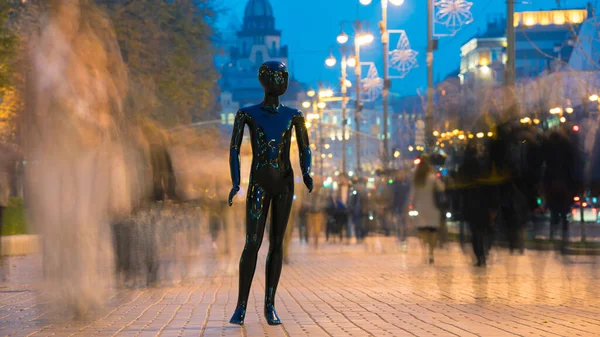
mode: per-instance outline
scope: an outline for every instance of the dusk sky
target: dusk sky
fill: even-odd
[[[377,22],[381,19],[380,0],[373,0],[369,6],[360,5],[359,0],[270,0],[275,14],[277,29],[282,30],[282,43],[287,44],[290,52],[288,65],[293,75],[302,82],[314,86],[319,80],[336,85],[340,74],[339,64],[332,68],[326,67],[324,61],[328,57],[330,48],[334,48],[334,54],[339,62],[340,56],[336,38],[340,31],[340,22],[344,20],[353,20],[357,18],[370,21],[370,30],[376,38],[372,44],[361,49],[361,61],[374,62],[382,75],[382,50]],[[405,0],[404,5],[397,7],[390,4],[388,12],[388,29],[405,29],[413,49],[418,52],[418,68],[413,69],[405,78],[393,80],[391,91],[402,96],[415,94],[417,89],[426,87],[426,0]],[[439,42],[439,48],[435,55],[435,80],[442,80],[446,75],[459,67],[460,61],[460,46],[480,31],[484,31],[488,18],[495,16],[505,16],[506,10],[505,0],[472,0],[473,23],[464,27],[454,37],[442,37]],[[230,22],[232,15],[241,21],[247,0],[222,0],[224,7],[229,9],[230,13],[221,17],[219,26],[224,27]],[[517,1],[516,11],[524,11],[557,8],[556,0],[527,0]],[[561,0],[561,8],[583,8],[589,0]],[[345,25],[345,32],[351,36],[352,30],[349,25]],[[391,37],[392,50],[397,42],[397,37]],[[350,79],[354,82],[354,76],[352,72]]]

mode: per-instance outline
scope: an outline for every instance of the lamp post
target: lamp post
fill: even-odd
[[[340,50],[342,55],[341,66],[341,77],[340,82],[342,98],[341,102],[342,112],[342,172],[347,174],[347,139],[346,135],[347,131],[346,129],[347,123],[347,89],[352,86],[350,82],[347,78],[347,67],[352,67],[356,66],[354,58],[348,58],[347,53],[347,47],[343,44]],[[326,61],[327,66],[333,67],[337,63],[332,54]],[[347,36],[341,35],[338,38],[338,42],[343,41],[347,41]]]
[[[431,151],[434,145],[433,132],[433,96],[434,92],[433,81],[433,56],[434,47],[433,32],[433,10],[434,12],[433,1],[427,0],[427,100],[425,124],[425,141],[427,150]]]
[[[382,20],[379,24],[381,35],[383,51],[383,62],[384,82],[382,94],[383,106],[383,147],[384,145],[383,164],[385,168],[389,163],[389,145],[388,128],[389,90],[391,86],[391,82],[389,76],[389,34],[387,28],[387,13],[388,3],[392,3],[394,5],[399,6],[403,4],[405,0],[381,0]],[[363,5],[367,5],[371,3],[371,0],[359,0]]]
[[[353,26],[355,33],[354,41],[355,55],[355,68],[356,82],[355,87],[356,87],[355,110],[356,132],[356,170],[359,175],[361,171],[360,133],[360,115],[363,107],[360,101],[361,85],[361,77],[360,54],[360,46],[368,44],[373,41],[373,36],[368,33],[362,32],[363,22],[357,19],[354,23]],[[343,22],[342,24],[342,32],[338,35],[337,40],[340,44],[345,44],[348,40],[348,36],[343,30]]]

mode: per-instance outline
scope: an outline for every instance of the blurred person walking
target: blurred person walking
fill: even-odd
[[[349,177],[344,173],[339,176],[338,187],[338,199],[341,204],[345,209],[345,218],[341,221],[345,222],[343,224],[346,234],[346,238],[349,242],[352,236],[352,228],[350,220],[350,208],[349,210],[351,189]]]
[[[354,189],[353,197],[350,202],[350,208],[353,214],[353,219],[355,227],[355,234],[357,242],[360,243],[365,239],[368,233],[368,228],[370,212],[372,211],[372,207],[370,197],[366,185],[366,179],[362,178],[358,178]]]
[[[575,149],[567,133],[561,128],[556,128],[549,131],[547,136],[543,143],[542,150],[545,167],[542,180],[544,194],[547,206],[550,210],[551,214],[550,233],[550,240],[554,240],[555,233],[560,227],[562,231],[562,240],[561,249],[564,249],[569,239],[569,223],[567,217],[571,209],[573,198],[576,194],[576,179],[575,175],[576,163]]]
[[[484,188],[479,180],[484,176],[475,141],[470,141],[466,147],[463,162],[458,171],[457,178],[457,185],[460,189],[462,196],[462,203],[464,220],[468,223],[471,234],[471,239],[474,253],[477,261],[476,266],[482,267],[486,266],[486,259],[493,215],[490,211],[490,207],[493,203],[489,200],[491,197],[484,194]]]
[[[289,224],[286,229],[283,244],[283,264],[289,264],[289,256],[290,248],[293,237],[294,227],[298,226],[300,229],[301,215],[300,215],[302,208],[304,195],[300,193],[294,195],[295,201],[292,205],[289,220]],[[296,182],[297,185],[304,184]],[[302,232],[300,239],[302,242]],[[297,191],[302,189],[294,189]]]
[[[444,193],[444,188],[443,184],[436,176],[432,166],[428,155],[422,155],[421,160],[415,172],[411,194],[411,201],[412,209],[418,212],[416,218],[416,226],[423,241],[428,248],[429,263],[434,264],[434,250],[437,244],[439,231],[441,226],[440,212],[436,202],[437,194]]]
[[[411,182],[407,174],[400,169],[396,174],[395,180],[393,186],[393,194],[392,211],[394,215],[393,218],[396,224],[397,230],[397,237],[402,242],[406,242],[407,220],[407,206],[410,196]]]
[[[306,218],[308,233],[308,237],[313,239],[314,248],[318,248],[320,235],[323,231],[323,227],[326,223],[326,213],[328,205],[326,193],[328,192],[323,187],[323,181],[320,176],[316,176],[313,178],[314,184],[314,188],[311,194],[306,196]]]
[[[381,230],[385,236],[389,236],[393,222],[392,218],[394,205],[393,200],[394,191],[393,188],[393,183],[390,183],[390,180],[393,180],[391,175],[386,172],[384,172],[380,178],[379,181],[376,192],[376,201],[377,221],[379,225],[379,230]]]
[[[341,199],[339,191],[335,192],[332,191],[332,194],[329,200],[329,206],[327,210],[328,224],[326,239],[326,241],[329,241],[329,236],[339,236],[339,241],[342,242],[343,241],[344,231],[346,228],[348,220],[348,214],[347,207]]]

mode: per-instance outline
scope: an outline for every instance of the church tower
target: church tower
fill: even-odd
[[[275,20],[272,7],[269,0],[249,0],[245,8],[242,28],[237,33],[237,45],[230,48],[230,61],[222,68],[221,90],[228,100],[242,107],[260,102],[263,98],[263,90],[256,78],[258,69],[264,61],[280,61],[288,64],[288,47],[281,45],[281,31],[275,28]],[[235,107],[222,104],[224,110]]]

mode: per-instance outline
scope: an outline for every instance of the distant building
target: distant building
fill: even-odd
[[[326,177],[342,171],[343,165],[343,152],[346,151],[347,161],[347,170],[353,173],[357,172],[357,146],[355,113],[352,102],[347,105],[346,114],[348,121],[347,130],[344,135],[343,124],[343,115],[340,102],[329,102],[320,121],[324,124],[321,126],[323,143],[319,145],[318,128],[318,121],[311,125],[310,130],[311,143],[318,145],[319,149],[315,145],[314,167],[319,168],[320,155],[326,155],[323,159],[323,166]],[[367,104],[361,112],[360,140],[361,171],[367,175],[381,167],[381,156],[383,152],[382,117],[382,104]],[[390,127],[388,131],[391,136],[395,127],[389,122]],[[345,150],[342,145],[344,136],[347,142]]]
[[[241,28],[236,35],[235,45],[231,46],[228,52],[228,61],[224,63],[221,69],[221,76],[220,85],[222,94],[221,99],[221,105],[223,109],[222,121],[230,121],[235,111],[230,109],[248,106],[260,103],[263,98],[263,89],[257,79],[257,72],[261,64],[267,61],[279,61],[288,64],[288,47],[281,44],[281,31],[275,28],[275,20],[272,7],[268,0],[249,0],[245,9],[243,23]],[[298,95],[304,91],[303,85],[294,79],[292,72],[288,91],[282,98],[283,103],[292,106],[296,106],[298,102]]]
[[[577,35],[583,22],[589,17],[593,16],[592,6],[588,4],[587,8],[579,9],[562,9],[542,11],[515,12],[514,23],[516,28],[515,41],[515,73],[517,80],[534,78],[548,72],[557,71],[570,60]],[[488,23],[487,30],[482,34],[475,36],[461,47],[461,62],[460,75],[462,83],[467,89],[473,89],[502,84],[504,76],[504,66],[507,60],[506,53],[507,42],[505,29],[506,21],[496,19]]]

